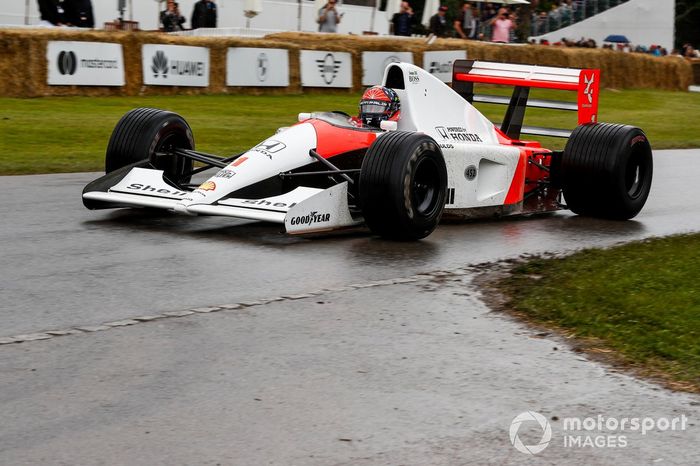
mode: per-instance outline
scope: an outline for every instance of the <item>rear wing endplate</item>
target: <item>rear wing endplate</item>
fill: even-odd
[[[466,100],[471,103],[476,102],[509,105],[500,128],[502,132],[512,139],[519,139],[521,133],[543,136],[569,137],[572,130],[527,126],[523,126],[525,111],[527,107],[574,111],[578,112],[578,125],[597,122],[600,74],[600,70],[592,69],[576,69],[500,63],[471,60],[456,60],[453,65],[452,88]],[[554,89],[577,92],[577,101],[564,101],[529,99],[530,88]],[[511,86],[515,87],[511,98],[495,95],[479,95],[474,93],[474,83]]]

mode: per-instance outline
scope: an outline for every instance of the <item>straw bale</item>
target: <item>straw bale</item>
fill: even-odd
[[[203,94],[210,93],[283,94],[302,92],[300,80],[299,51],[303,49],[348,52],[353,56],[353,92],[361,89],[362,66],[361,59],[362,51],[405,51],[413,53],[415,63],[421,67],[424,50],[466,50],[469,58],[490,61],[582,68],[600,68],[602,72],[602,86],[617,88],[652,88],[684,90],[693,82],[700,83],[700,62],[693,63],[676,57],[661,58],[643,54],[623,53],[607,50],[524,45],[502,45],[456,39],[439,39],[429,46],[423,38],[383,38],[372,36],[288,32],[272,34],[262,38],[210,37],[182,37],[150,32],[116,32],[55,29],[0,29],[0,96],[31,97],[54,95],[85,95],[89,96]],[[126,87],[111,87],[47,86],[46,46],[50,40],[69,40],[122,43],[126,69]],[[154,86],[143,86],[141,46],[146,43],[200,46],[211,48],[211,85],[205,88]],[[229,47],[259,47],[288,49],[290,60],[290,86],[286,88],[242,87],[229,87],[225,86],[226,66],[226,52]],[[303,92],[326,92],[327,88],[319,89],[306,88]]]

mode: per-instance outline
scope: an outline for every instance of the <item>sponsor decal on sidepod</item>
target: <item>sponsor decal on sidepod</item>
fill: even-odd
[[[212,181],[207,181],[198,187],[197,189],[204,191],[214,191],[216,188],[216,184]]]
[[[235,171],[227,169],[222,169],[214,176],[217,178],[224,178],[229,179],[233,177],[236,173]]]

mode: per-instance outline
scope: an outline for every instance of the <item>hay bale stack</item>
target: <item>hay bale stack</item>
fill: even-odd
[[[284,94],[301,92],[298,60],[300,48],[292,44],[272,40],[251,38],[185,37],[145,32],[133,33],[125,32],[79,31],[51,29],[30,30],[0,30],[0,96],[27,97],[78,95],[96,96],[119,95],[166,95],[241,92],[253,94],[265,92]],[[52,40],[120,43],[123,48],[126,86],[122,88],[93,86],[48,86],[47,81],[46,51],[48,42]],[[143,44],[190,45],[210,48],[211,68],[209,88],[188,87],[148,86],[143,85],[141,49]],[[289,50],[290,66],[290,87],[277,89],[252,87],[230,88],[226,86],[226,54],[229,47],[285,48]]]
[[[79,31],[43,28],[34,30],[0,30],[0,95],[14,97],[36,97],[48,95],[89,95],[93,96],[116,95],[123,95],[124,90],[119,88],[100,87],[88,88],[73,86],[47,86],[47,70],[46,55],[47,43],[52,40],[73,41],[120,42],[119,37],[125,35],[118,33],[109,33],[93,31]]]
[[[700,82],[700,64],[691,65],[687,60],[671,57],[659,58],[647,55],[621,53],[608,50],[562,48],[545,46],[515,45],[502,45],[454,39],[439,39],[427,46],[424,39],[404,38],[381,38],[373,36],[286,32],[269,35],[264,38],[204,37],[187,37],[145,32],[112,32],[56,29],[16,30],[0,30],[0,96],[31,97],[54,95],[81,95],[96,96],[119,95],[161,95],[235,92],[253,94],[265,93],[280,94],[301,92],[299,54],[300,49],[351,52],[353,63],[353,91],[361,90],[362,66],[362,51],[412,51],[415,64],[422,66],[423,52],[430,50],[466,50],[469,58],[493,61],[581,68],[600,68],[602,72],[602,86],[620,88],[653,88],[686,90],[693,81],[693,68],[696,72],[695,82]],[[126,72],[126,87],[109,87],[47,86],[46,44],[51,40],[109,42],[123,44]],[[141,46],[148,43],[209,47],[211,53],[210,85],[206,88],[151,86],[143,86]],[[289,50],[290,66],[290,87],[284,88],[246,87],[230,88],[226,86],[226,54],[229,47],[285,48]]]
[[[599,49],[565,48],[549,46],[529,45],[507,45],[457,39],[438,39],[432,44],[428,46],[423,38],[407,39],[379,38],[375,36],[359,36],[331,34],[285,32],[265,36],[268,38],[298,45],[306,49],[310,43],[321,41],[353,49],[360,53],[365,50],[400,51],[411,51],[414,55],[414,61],[418,66],[422,66],[422,52],[431,50],[466,50],[470,59],[526,64],[578,68],[601,68],[602,87],[627,88],[657,88],[675,90],[686,90],[692,79],[691,67],[685,61],[672,57],[654,57],[650,55],[618,52]]]
[[[696,85],[700,85],[700,59],[695,59],[691,61],[691,65],[693,70],[693,84]]]

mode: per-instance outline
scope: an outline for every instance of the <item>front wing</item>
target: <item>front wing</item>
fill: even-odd
[[[227,198],[211,204],[197,204],[188,200],[192,191],[182,190],[166,182],[161,170],[138,167],[133,167],[113,186],[99,189],[100,183],[92,183],[86,187],[82,197],[87,206],[93,208],[98,204],[101,208],[120,207],[140,207],[164,209],[182,214],[224,216],[283,224],[287,233],[296,234],[330,230],[358,225],[362,223],[362,219],[353,217],[348,207],[348,186],[346,181],[325,189],[321,189],[302,186],[282,195],[260,199]]]

